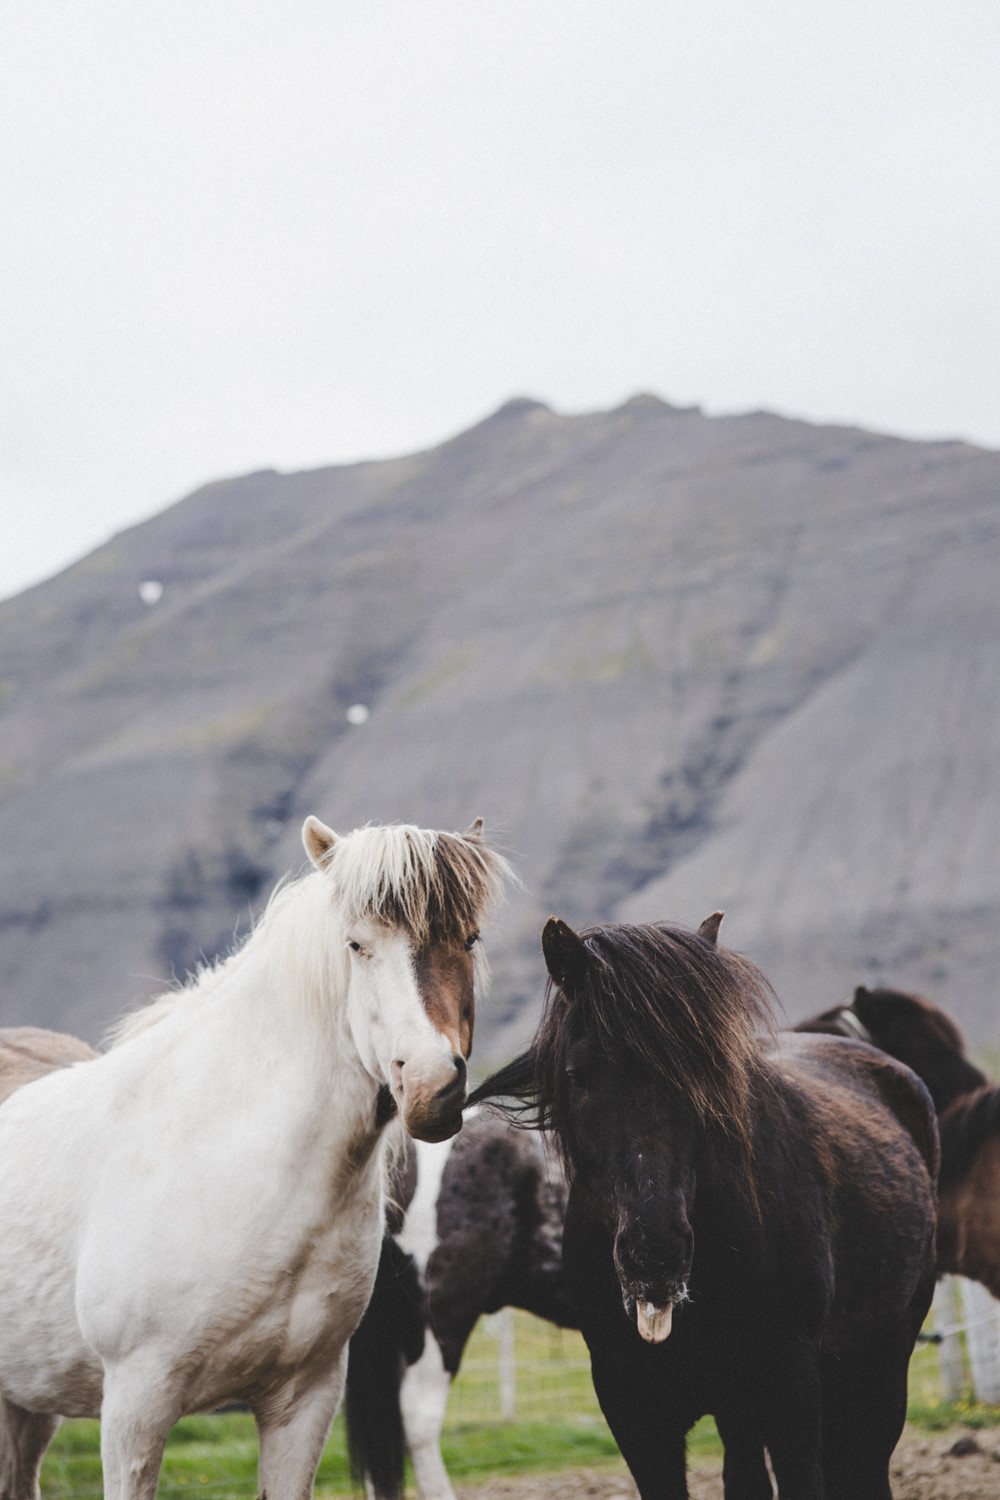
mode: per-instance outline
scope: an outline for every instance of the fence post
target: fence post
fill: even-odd
[[[945,1397],[950,1401],[958,1401],[964,1393],[965,1377],[955,1295],[957,1278],[946,1276],[938,1281],[935,1291],[932,1310],[934,1328],[941,1338],[939,1346],[939,1362],[941,1382]]]
[[[513,1310],[509,1307],[504,1307],[498,1314],[498,1376],[500,1405],[502,1420],[512,1421],[516,1418],[517,1395],[517,1378]]]
[[[958,1278],[962,1298],[973,1393],[979,1400],[988,1403],[1000,1403],[1000,1304],[983,1285],[965,1278]]]

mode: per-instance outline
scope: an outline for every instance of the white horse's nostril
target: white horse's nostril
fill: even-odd
[[[403,1088],[403,1078],[404,1062],[397,1060],[393,1060],[391,1067],[391,1081],[393,1089],[401,1092]]]

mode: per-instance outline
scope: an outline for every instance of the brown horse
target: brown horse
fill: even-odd
[[[84,1042],[68,1034],[27,1026],[0,1029],[0,1103],[22,1086],[56,1069],[97,1057],[97,1053]]]
[[[852,1001],[798,1024],[795,1030],[847,1036],[868,1042],[909,1065],[927,1085],[939,1114],[941,1165],[939,1185],[938,1272],[956,1273],[982,1282],[995,1297],[1000,1297],[1000,1090],[969,1060],[962,1033],[947,1012],[920,995],[892,990],[857,988]]]

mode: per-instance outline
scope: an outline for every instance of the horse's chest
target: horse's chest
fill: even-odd
[[[355,1218],[349,1226],[332,1226],[316,1236],[278,1280],[265,1340],[270,1347],[267,1363],[295,1367],[317,1355],[337,1350],[348,1340],[361,1317],[370,1296],[378,1260],[381,1237],[381,1215],[373,1210]]]
[[[356,1232],[347,1238],[333,1238],[312,1255],[297,1282],[290,1306],[288,1335],[293,1344],[301,1336],[308,1337],[310,1329],[320,1329],[338,1341],[349,1337],[369,1300],[377,1266],[380,1241],[380,1232],[373,1216],[371,1233],[360,1238]]]

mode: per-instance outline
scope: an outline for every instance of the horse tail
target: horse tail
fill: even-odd
[[[531,1129],[543,1128],[547,1122],[539,1096],[536,1068],[536,1055],[533,1048],[524,1052],[491,1075],[469,1095],[466,1108],[486,1104],[510,1124]]]
[[[344,1409],[349,1463],[353,1483],[361,1489],[367,1480],[377,1500],[399,1500],[403,1493],[405,1441],[400,1402],[400,1388],[405,1366],[419,1360],[424,1344],[424,1294],[416,1262],[388,1235],[383,1240],[378,1272],[369,1305],[350,1342]]]

